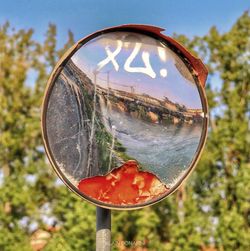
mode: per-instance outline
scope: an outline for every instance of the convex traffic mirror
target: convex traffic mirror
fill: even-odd
[[[207,129],[207,106],[204,88],[207,72],[200,60],[194,57],[184,48],[174,40],[162,34],[161,29],[149,26],[133,25],[125,25],[97,32],[83,39],[73,46],[60,61],[51,76],[46,91],[43,106],[42,125],[45,148],[50,161],[57,173],[69,188],[88,201],[101,207],[121,209],[138,208],[153,204],[167,196],[180,186],[197,162],[205,141]]]

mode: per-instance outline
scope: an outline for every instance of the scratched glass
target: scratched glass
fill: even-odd
[[[202,134],[204,133],[204,113],[196,79],[192,74],[192,71],[180,56],[164,43],[147,35],[131,32],[109,32],[96,37],[80,47],[64,65],[49,91],[49,99],[46,114],[46,130],[49,148],[53,159],[62,176],[88,199],[93,202],[108,206],[121,207],[150,204],[169,193],[174,186],[186,176],[192,163],[196,157]]]

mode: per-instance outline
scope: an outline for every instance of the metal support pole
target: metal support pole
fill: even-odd
[[[102,208],[100,207],[96,207],[96,251],[110,251],[111,249],[111,210]]]

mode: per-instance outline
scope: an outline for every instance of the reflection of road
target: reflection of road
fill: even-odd
[[[116,137],[123,146],[127,148],[126,153],[141,163],[145,169],[155,173],[158,177],[168,185],[171,186],[180,175],[188,167],[197,148],[202,130],[201,125],[183,125],[179,127],[175,125],[161,126],[163,125],[148,123],[129,116],[123,113],[115,111],[108,112],[107,108],[102,107],[104,116],[109,118],[109,124],[111,123],[116,129]]]

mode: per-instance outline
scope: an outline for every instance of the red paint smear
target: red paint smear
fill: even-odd
[[[97,176],[89,178],[84,179],[80,181],[78,186],[79,190],[88,196],[95,199],[103,202],[112,204],[117,205],[131,205],[146,202],[155,198],[156,198],[165,193],[169,190],[154,174],[147,172],[140,171],[136,162],[137,161],[128,161],[123,165],[105,176]]]

